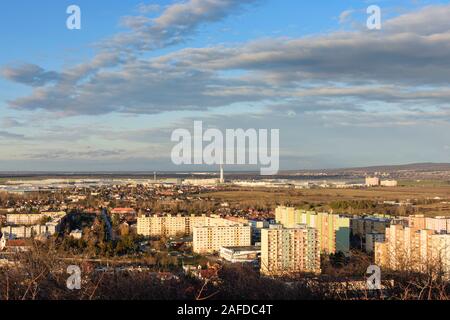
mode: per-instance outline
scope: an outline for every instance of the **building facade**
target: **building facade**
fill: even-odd
[[[154,215],[152,216],[144,216],[138,217],[137,228],[137,234],[145,236],[165,236],[169,237],[180,236],[193,235],[193,252],[200,254],[210,254],[219,252],[222,247],[235,247],[250,246],[252,241],[252,236],[251,227],[246,219],[225,219],[215,215],[209,216],[204,215],[198,216],[192,215],[188,216],[176,215],[172,215],[160,216]]]
[[[8,239],[17,239],[30,238],[43,235],[53,235],[59,232],[59,224],[55,223],[48,223],[44,225],[22,226],[6,226],[1,228],[2,234]]]
[[[390,226],[391,222],[390,218],[371,216],[364,217],[356,217],[351,219],[351,231],[352,235],[357,236],[365,240],[366,234],[376,233],[380,233],[384,234],[386,228]]]
[[[255,244],[259,244],[261,241],[261,230],[265,228],[268,228],[270,224],[269,222],[264,220],[265,221],[255,220],[250,220],[249,222],[252,229],[252,242]]]
[[[45,218],[56,219],[64,217],[67,213],[62,211],[63,212],[43,212],[34,214],[12,213],[7,214],[7,218],[6,223],[9,225],[34,225],[38,224]]]
[[[255,246],[251,246],[249,247],[222,247],[220,250],[220,257],[225,260],[232,263],[255,263],[259,261],[261,254],[261,247]]]
[[[327,213],[318,213],[311,211],[298,210],[294,208],[281,206],[277,208],[275,213],[276,217],[276,222],[287,228],[291,228],[302,224],[311,228],[315,228],[318,232],[319,243],[321,251],[326,254],[334,254],[338,252],[342,252],[346,255],[350,255],[350,219],[346,217],[342,217],[338,215]]]
[[[251,246],[251,226],[237,224],[236,225],[210,226],[198,226],[193,228],[193,252],[199,254],[211,254],[219,252],[222,247],[234,247]]]
[[[375,262],[380,266],[394,270],[409,270],[421,272],[432,270],[438,271],[438,269],[445,272],[447,276],[450,275],[450,234],[440,234],[433,230],[422,229],[418,229],[401,225],[391,225],[386,231],[386,238],[384,243],[375,243]]]
[[[366,186],[371,187],[380,186],[381,183],[380,178],[376,177],[366,177],[365,182]]]
[[[281,225],[271,225],[269,229],[262,229],[261,256],[261,273],[268,276],[281,276],[290,275],[298,273],[320,273],[320,248],[317,230],[303,225],[292,228],[286,228]]]
[[[408,225],[411,229],[418,230],[426,229],[426,219],[424,215],[411,215],[407,217],[408,223]]]
[[[437,232],[438,233],[450,233],[450,217],[440,216],[436,216],[438,217],[429,217],[425,218],[425,228],[429,230],[433,230]]]
[[[7,214],[7,218],[6,225],[1,228],[1,231],[4,236],[9,239],[15,239],[30,238],[40,236],[49,236],[60,232],[62,222],[67,212],[43,212],[36,214]]]
[[[365,244],[364,246],[367,253],[371,254],[375,252],[375,247],[376,243],[383,243],[385,240],[385,234],[384,232],[382,233],[367,233],[365,237]]]
[[[161,216],[153,215],[151,216],[140,216],[137,220],[137,231],[139,235],[148,236],[168,236],[170,237],[182,235],[192,235],[195,227],[214,226],[235,225],[234,221],[223,219],[218,216],[194,215],[187,216],[177,215],[169,215]]]
[[[386,187],[397,187],[398,185],[398,181],[394,180],[383,180],[380,182],[381,186]]]

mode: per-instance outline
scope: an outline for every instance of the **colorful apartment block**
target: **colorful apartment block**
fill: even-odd
[[[270,276],[279,276],[290,275],[298,273],[313,273],[317,274],[321,272],[320,265],[320,249],[317,229],[312,228],[302,225],[292,228],[287,228],[280,225],[271,225],[269,229],[263,229],[261,239],[261,273]]]
[[[421,225],[422,221],[415,221],[412,226],[392,225],[386,229],[385,242],[375,244],[375,261],[377,265],[394,270],[410,270],[420,272],[424,272],[432,269],[441,268],[448,275],[450,275],[450,234],[440,234],[433,230],[421,229],[416,228]],[[416,216],[411,219],[422,219]]]
[[[287,228],[292,228],[298,225],[304,225],[317,230],[321,252],[328,254],[333,254],[339,252],[349,255],[350,251],[350,219],[346,217],[342,217],[336,214],[324,213],[317,213],[312,211],[298,210],[294,208],[281,206],[276,209],[276,222]]]

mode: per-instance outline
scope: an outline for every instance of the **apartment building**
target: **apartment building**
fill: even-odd
[[[438,217],[426,217],[425,220],[425,228],[429,230],[433,230],[437,232],[438,233],[450,233],[450,217],[440,216],[436,216]]]
[[[41,235],[46,234],[50,235],[54,233],[52,229],[45,225],[35,225],[33,226],[11,226],[1,227],[1,233],[8,239],[15,239],[30,238]]]
[[[36,236],[45,235],[54,235],[60,231],[60,222],[49,222],[44,225],[36,224],[38,225],[28,226],[23,225],[21,226],[6,226],[1,228],[1,232],[6,238],[10,239],[14,239],[31,238]]]
[[[55,219],[64,217],[67,213],[62,211],[63,212],[43,212],[34,214],[12,213],[7,214],[6,221],[7,225],[35,225],[40,223],[43,219],[44,218],[48,218]]]
[[[437,261],[438,265],[442,266],[443,270],[442,270],[450,279],[450,234],[436,234],[431,237],[432,244],[432,248],[434,259]]]
[[[281,206],[276,209],[275,215],[277,223],[282,225],[287,228],[291,228],[300,225],[305,225],[311,228],[315,228],[318,232],[319,244],[322,253],[333,254],[339,252],[349,255],[350,251],[350,219],[346,217],[342,217],[338,215],[327,213],[317,213],[312,211],[298,210],[294,208]]]
[[[419,230],[426,229],[426,219],[424,215],[412,215],[407,218],[409,227],[415,230]]]
[[[366,186],[370,187],[379,186],[380,186],[381,183],[380,178],[376,177],[366,177],[365,182]]]
[[[269,229],[262,229],[261,256],[261,273],[265,275],[276,276],[280,276],[298,273],[320,273],[320,248],[317,229],[311,228],[304,225],[300,225],[292,228],[287,228],[280,225],[271,225]]]
[[[301,224],[301,217],[302,211],[295,209],[297,208],[291,207],[280,206],[276,208],[275,213],[275,219],[276,223],[280,224],[287,228],[293,227],[297,225]]]
[[[204,215],[198,216],[192,215],[188,216],[176,215],[172,215],[160,216],[155,215],[151,216],[144,216],[138,217],[137,226],[137,233],[144,236],[167,236],[171,237],[176,236],[193,235],[193,252],[201,254],[212,254],[220,251],[221,247],[245,247],[251,245],[252,237],[251,227],[247,220],[225,219],[215,215],[208,216]]]
[[[376,243],[383,243],[385,240],[385,236],[384,231],[383,229],[383,233],[367,233],[365,236],[365,243],[364,247],[366,252],[370,254],[373,253],[374,253]]]
[[[397,187],[398,185],[398,181],[394,180],[382,180],[380,183],[381,186],[386,187]]]
[[[375,244],[375,263],[380,266],[397,270],[408,264],[412,257],[411,254],[411,249],[413,245],[413,240],[412,236],[414,232],[410,227],[406,227],[402,225],[392,225],[386,229],[385,236],[385,242]]]
[[[268,221],[262,220],[264,221],[258,220],[251,220],[249,221],[251,228],[252,226],[252,242],[256,244],[261,242],[261,230],[265,228],[268,228],[270,224]]]
[[[248,225],[237,224],[233,225],[225,225],[219,226],[215,225],[203,226],[197,226],[193,228],[193,252],[200,254],[211,254],[219,252],[222,247],[246,247],[251,246],[251,227]]]
[[[261,246],[251,246],[249,247],[222,247],[220,250],[220,257],[225,260],[232,263],[258,263],[261,255]]]
[[[137,231],[139,235],[148,236],[169,236],[169,237],[181,235],[188,235],[193,234],[193,230],[195,227],[210,226],[234,225],[236,222],[229,220],[223,219],[218,216],[209,216],[203,215],[199,216],[195,215],[186,216],[178,215],[167,215],[163,216],[153,215],[151,216],[140,216],[137,220]]]
[[[391,225],[386,231],[386,238],[384,243],[375,243],[375,261],[378,265],[395,270],[411,270],[421,272],[427,271],[432,268],[442,267],[445,272],[450,276],[450,234],[440,234],[433,230],[421,229],[420,230],[410,227],[406,227],[402,225]]]
[[[383,217],[369,216],[363,217],[356,217],[351,219],[351,232],[354,236],[358,236],[362,239],[365,239],[367,234],[377,233],[384,234],[386,228],[390,226],[391,222],[391,219]]]
[[[416,230],[426,229],[435,231],[437,233],[450,233],[450,217],[441,216],[433,217],[426,217],[423,215],[412,215],[407,218],[408,220],[408,226]]]
[[[44,212],[37,214],[7,214],[7,224],[1,228],[1,232],[7,239],[17,239],[30,238],[43,235],[47,236],[56,234],[56,233],[60,232],[61,224],[66,214],[65,212]],[[43,218],[48,218],[49,221],[45,222]]]

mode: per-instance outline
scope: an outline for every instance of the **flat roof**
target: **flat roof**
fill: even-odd
[[[250,251],[261,250],[261,246],[238,246],[236,247],[222,247],[222,248],[235,251]]]

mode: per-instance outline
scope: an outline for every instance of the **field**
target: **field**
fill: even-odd
[[[237,205],[242,206],[255,206],[259,207],[268,206],[273,208],[277,205],[288,205],[303,206],[308,205],[328,209],[330,204],[334,202],[357,202],[370,201],[376,203],[383,203],[384,201],[407,202],[411,201],[414,205],[408,207],[416,213],[422,213],[430,215],[450,215],[450,186],[444,185],[433,186],[425,185],[419,186],[403,186],[391,188],[349,189],[306,189],[302,190],[280,189],[238,189],[227,191],[221,191],[202,194],[201,197],[210,197],[216,200],[226,202],[233,206]],[[381,205],[380,210],[383,209]]]

